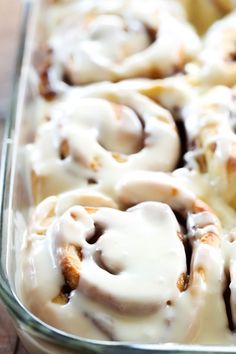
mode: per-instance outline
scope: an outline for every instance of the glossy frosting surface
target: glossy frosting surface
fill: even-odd
[[[140,343],[236,344],[236,183],[236,13],[234,1],[209,0],[86,0],[50,1],[44,0],[39,18],[43,40],[38,47],[46,52],[40,69],[35,73],[38,90],[37,101],[30,111],[34,114],[36,128],[33,142],[24,148],[24,152],[32,182],[32,193],[35,205],[21,252],[20,297],[29,310],[45,322],[63,331],[91,339],[124,341]]]

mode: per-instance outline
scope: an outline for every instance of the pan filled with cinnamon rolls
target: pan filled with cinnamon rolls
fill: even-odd
[[[30,143],[24,146],[33,205],[20,257],[19,266],[21,271],[19,297],[27,309],[46,324],[66,333],[83,339],[109,343],[136,343],[146,345],[164,344],[235,345],[236,341],[236,7],[235,1],[141,0],[80,0],[54,1],[42,0],[39,7],[38,26],[41,30],[33,50],[34,85],[37,92],[37,104],[31,105],[30,112],[35,128]]]

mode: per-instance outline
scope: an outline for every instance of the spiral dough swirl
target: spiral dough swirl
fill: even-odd
[[[28,305],[32,311],[45,321],[61,329],[90,338],[99,338],[150,342],[191,340],[196,332],[190,329],[197,326],[198,316],[204,308],[202,300],[209,295],[207,289],[216,286],[219,298],[219,277],[222,277],[222,258],[219,246],[220,223],[209,207],[188,191],[182,188],[174,177],[160,172],[142,172],[128,175],[117,185],[117,203],[121,206],[134,205],[124,211],[118,210],[112,200],[100,193],[82,189],[46,199],[36,209],[32,223],[31,234],[27,244],[24,268],[24,290]],[[187,237],[193,248],[193,252],[190,271],[188,271],[184,243]],[[181,214],[186,220],[186,235],[176,219],[174,212]],[[41,282],[45,280],[45,266],[49,285],[46,289]],[[215,270],[213,275],[209,272],[213,265]],[[33,274],[34,281],[30,281]]]
[[[36,199],[41,199],[49,195],[55,194],[71,188],[92,184],[100,189],[109,191],[121,176],[129,171],[136,170],[170,171],[174,169],[180,157],[180,142],[177,130],[171,114],[165,109],[147,97],[137,92],[119,89],[115,84],[112,88],[103,89],[93,94],[81,94],[81,90],[74,90],[61,101],[56,102],[47,114],[47,121],[42,124],[38,131],[35,143],[31,146],[31,157],[33,173],[33,181]]]
[[[143,0],[121,1],[92,1],[87,0],[59,7],[57,12],[53,10],[47,21],[49,27],[48,32],[49,65],[48,60],[41,78],[45,81],[40,90],[46,95],[49,85],[53,86],[52,82],[48,83],[53,77],[71,84],[78,85],[107,80],[114,82],[124,79],[137,77],[160,78],[169,76],[183,70],[185,63],[195,57],[200,47],[199,37],[185,20],[184,10],[177,1],[147,0],[144,5]]]

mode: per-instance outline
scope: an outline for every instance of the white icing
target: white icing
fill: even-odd
[[[64,71],[73,83],[80,84],[105,80],[116,81],[126,78],[139,77],[161,77],[168,76],[183,68],[184,64],[196,55],[200,46],[199,38],[189,24],[185,22],[183,9],[177,1],[147,0],[144,5],[143,0],[132,0],[128,2],[124,0],[110,2],[111,1],[83,1],[59,8],[57,13],[54,8],[47,18],[49,35],[48,46],[54,50],[54,68],[61,77]],[[148,33],[149,28],[157,35],[153,43]]]
[[[168,203],[171,207],[178,210],[185,215],[186,215],[187,210],[191,208],[196,199],[195,195],[190,191],[186,188],[182,188],[181,184],[179,183],[178,179],[174,179],[172,176],[162,172],[155,172],[141,171],[143,172],[131,173],[127,175],[117,184],[116,189],[117,198],[125,205],[134,205],[143,201],[154,200],[160,201],[164,203]]]
[[[187,66],[187,71],[195,76],[200,80],[201,84],[213,85],[222,84],[231,86],[235,84],[236,80],[235,42],[236,38],[236,11],[231,13],[231,14],[216,22],[210,27],[205,36],[203,44],[203,50],[201,51],[195,64]]]
[[[97,339],[109,339],[125,341],[140,341],[144,343],[154,343],[172,341],[187,343],[233,343],[233,338],[227,328],[227,320],[221,293],[224,285],[224,262],[220,247],[200,242],[195,238],[189,238],[193,248],[190,282],[186,291],[182,282],[178,286],[179,279],[186,273],[186,258],[183,245],[178,235],[180,230],[177,220],[168,205],[158,202],[142,202],[124,212],[110,208],[99,208],[89,213],[82,207],[74,204],[88,195],[91,203],[92,192],[81,189],[74,193],[68,192],[58,197],[50,197],[37,207],[32,227],[33,231],[24,252],[24,269],[23,288],[24,300],[29,308],[42,319],[60,329],[82,336]],[[80,248],[83,256],[78,286],[71,294],[69,302],[63,305],[52,302],[64,282],[60,267],[63,251],[66,244],[72,244]],[[191,205],[196,204],[196,197],[179,185],[177,179],[161,173],[156,173],[155,180],[167,187],[157,193],[150,182],[149,187],[153,192],[153,199],[165,201],[181,213],[184,207],[191,210]],[[213,227],[218,238],[219,226],[217,218],[208,211],[194,213],[189,232],[195,226],[205,234]],[[103,230],[99,239],[93,244],[88,243],[95,230],[95,225],[101,225]],[[35,233],[35,224],[49,224],[44,235]],[[168,189],[178,188],[177,196],[174,202],[168,199]],[[127,189],[127,180],[119,185],[120,195],[122,190],[126,184],[126,193],[132,195],[131,188]],[[107,203],[106,197],[99,194],[100,202]],[[141,182],[142,175],[138,178],[140,190],[143,186]],[[97,201],[98,193],[94,192],[94,200]],[[47,273],[47,285],[45,289],[45,273]],[[207,332],[206,323],[211,327]]]
[[[183,168],[177,170],[173,173],[178,179],[181,184],[185,186],[185,188],[189,190],[201,199],[205,200],[208,204],[214,211],[217,216],[220,220],[225,230],[225,231],[229,232],[235,225],[236,212],[233,208],[229,206],[223,198],[215,193],[215,189],[211,182],[209,178],[208,174],[203,174],[198,172],[197,169],[189,171],[187,168]]]
[[[101,306],[100,313],[105,305],[104,312],[115,321],[119,332],[124,332],[119,327],[119,321],[123,322],[126,312],[132,322],[140,321],[140,325],[145,325],[144,317],[150,318],[150,326],[155,321],[161,321],[158,317],[166,316],[164,309],[168,300],[177,298],[180,292],[177,286],[178,279],[186,270],[186,265],[184,248],[177,234],[179,228],[174,215],[168,206],[160,203],[147,202],[130,209],[126,212],[105,208],[101,208],[93,214],[89,215],[82,207],[76,206],[72,207],[64,214],[55,217],[45,236],[37,236],[33,235],[26,251],[30,259],[26,263],[26,275],[25,282],[26,292],[36,292],[35,297],[28,300],[29,307],[41,313],[39,304],[45,303],[49,308],[57,306],[49,304],[60,290],[60,286],[63,282],[59,267],[61,254],[65,243],[81,246],[83,258],[79,285],[68,304],[62,307],[67,307],[65,317],[73,321],[79,312],[77,327],[82,326],[80,317],[87,313],[89,317],[93,318],[93,310],[87,305],[91,302],[83,298],[83,292]],[[105,231],[98,241],[93,245],[86,242],[94,231],[94,224],[102,224]],[[43,277],[46,268],[55,270],[54,272],[48,271],[48,280],[47,291],[39,285],[44,283]],[[104,270],[95,261],[95,256],[98,252],[102,258]],[[71,211],[78,216],[77,221],[71,218]],[[28,273],[32,274],[33,281],[27,282]],[[75,313],[73,313],[76,300],[80,302]],[[129,340],[133,340],[132,335],[138,335],[131,331]],[[54,204],[54,200],[49,198],[48,203]],[[41,213],[41,206],[37,213]],[[118,274],[111,274],[118,270]],[[105,315],[101,315],[103,322]],[[112,335],[117,337],[116,331]],[[61,328],[60,322],[56,325]],[[60,314],[61,304],[58,308]],[[145,332],[145,328],[139,331]],[[157,315],[161,309],[161,314]],[[78,330],[74,328],[73,332]]]
[[[198,156],[197,152],[205,158],[206,166],[206,172],[209,173],[210,183],[215,190],[215,194],[220,196],[233,205],[236,194],[234,183],[234,162],[236,157],[235,153],[236,137],[234,130],[236,111],[236,104],[232,90],[223,86],[218,86],[195,98],[192,103],[184,108],[183,114],[188,137],[190,142],[194,142],[196,147],[192,154],[188,156],[188,160],[193,168],[197,168],[191,162],[192,159]]]
[[[38,130],[36,140],[29,150],[32,163],[32,168],[39,181],[41,192],[40,198],[69,189],[88,184],[91,179],[95,181],[95,188],[108,192],[112,190],[116,182],[123,175],[130,171],[137,170],[157,170],[170,171],[175,168],[179,158],[180,144],[178,134],[171,114],[153,101],[145,96],[133,91],[118,89],[114,85],[113,89],[104,89],[90,95],[75,89],[62,100],[54,104],[47,114],[51,120],[41,125]],[[66,156],[60,157],[60,149],[65,140],[68,147],[68,152]]]
[[[235,12],[214,24],[203,39],[203,49],[198,56],[200,45],[199,38],[185,20],[185,14],[180,2],[195,14],[197,8],[202,14],[198,25],[201,32],[211,22],[234,7],[231,1],[215,1],[207,5],[201,2],[152,0],[92,0],[70,1],[55,2],[45,14],[47,44],[53,49],[54,61],[48,75],[52,84],[66,74],[74,84],[82,84],[106,79],[112,81],[135,77],[164,77],[184,68],[185,63],[194,58],[184,69],[191,75],[151,81],[143,79],[124,81],[119,84],[104,83],[71,89],[60,81],[56,89],[65,91],[65,96],[52,103],[41,103],[36,112],[41,124],[38,129],[35,143],[27,148],[34,175],[33,180],[37,199],[66,190],[70,191],[47,199],[37,206],[30,226],[25,248],[22,253],[22,287],[23,301],[30,310],[42,320],[66,332],[92,339],[126,341],[148,343],[170,342],[208,344],[236,344],[235,334],[230,331],[223,295],[226,288],[230,289],[230,304],[234,326],[236,326],[236,265],[235,196],[235,172],[227,169],[229,159],[235,159],[235,120],[236,110],[234,89],[220,86],[206,92],[206,86],[220,83],[232,86],[236,80],[235,57]],[[70,268],[62,269],[66,252],[71,245],[80,250],[79,277],[67,303],[59,303],[55,301],[65,282],[70,283],[65,274]],[[158,102],[173,113],[183,116],[189,143],[195,143],[196,149],[187,153],[185,159],[192,170],[180,169],[171,174],[163,173],[174,170],[180,156],[180,142],[172,115],[154,101]],[[184,247],[182,238],[187,239],[192,249],[191,262],[187,267],[189,251]],[[203,155],[206,161],[206,171],[201,172],[197,160]],[[186,218],[186,225],[180,225],[173,211],[181,218]],[[100,227],[101,235],[95,242],[90,242]],[[185,276],[189,268],[189,280]]]

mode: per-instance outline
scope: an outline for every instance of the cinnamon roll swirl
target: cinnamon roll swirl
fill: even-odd
[[[235,65],[236,19],[235,5],[232,0],[145,0],[42,0],[43,30],[43,51],[37,59],[43,65],[39,69],[39,97],[35,115],[37,128],[33,143],[27,146],[35,207],[21,256],[21,298],[31,312],[48,324],[66,332],[91,339],[154,343],[235,344],[236,308],[235,262],[236,154],[236,108],[235,93],[236,69]],[[200,34],[207,30],[201,42],[190,22],[186,22],[186,10]],[[218,83],[226,85],[212,87]]]
[[[219,86],[211,89],[211,90],[195,99],[191,104],[185,107],[184,114],[185,125],[189,141],[190,151],[187,157],[190,167],[208,175],[210,182],[215,194],[220,196],[234,207],[236,193],[235,186],[236,164],[236,146],[235,123],[236,110],[235,91],[223,86]]]
[[[228,312],[228,301],[225,295],[225,289],[228,285],[228,281],[225,272],[225,250],[224,239],[225,231],[223,231],[219,221],[215,214],[207,204],[203,202],[193,193],[182,184],[184,183],[174,175],[157,172],[139,172],[139,173],[127,175],[116,187],[117,197],[124,207],[135,205],[147,201],[157,201],[168,204],[176,214],[182,225],[185,243],[187,239],[186,255],[188,256],[188,271],[189,277],[187,288],[183,293],[179,306],[183,306],[182,311],[186,311],[186,306],[190,305],[189,311],[192,315],[192,306],[197,306],[195,322],[192,323],[191,331],[187,333],[184,342],[211,344],[233,343],[234,339],[231,334],[232,329],[231,322],[231,317]],[[186,223],[183,229],[183,221],[186,217]],[[179,341],[177,336],[174,340]]]
[[[187,65],[186,70],[197,78],[201,85],[216,85],[221,84],[229,86],[232,86],[236,84],[236,51],[235,47],[236,35],[236,11],[233,11],[232,13],[220,20],[215,22],[209,29],[206,34],[203,43],[203,48],[198,57],[196,63]]]
[[[123,211],[114,208],[115,204],[107,197],[96,193],[96,207],[92,206],[92,196],[93,192],[89,191],[89,206],[86,206],[86,190],[81,189],[75,198],[71,192],[46,199],[36,208],[30,233],[25,251],[23,290],[27,305],[32,312],[48,323],[62,330],[90,338],[126,341],[139,341],[153,343],[170,341],[185,342],[193,342],[199,330],[199,323],[206,313],[205,298],[213,296],[218,305],[217,315],[222,316],[220,325],[214,325],[219,331],[225,329],[224,304],[220,299],[223,281],[222,256],[219,248],[221,227],[219,221],[206,204],[178,185],[173,177],[160,173],[134,174],[124,178],[117,188],[117,200],[123,204],[134,206]],[[186,233],[177,220],[174,212],[187,218]],[[185,247],[186,239],[193,249],[191,262],[187,261]],[[212,275],[209,269],[213,266],[215,270]],[[83,199],[84,208],[78,204]]]
[[[180,158],[180,140],[176,126],[171,113],[143,94],[114,85],[102,86],[97,91],[92,88],[85,90],[73,90],[61,100],[53,104],[47,115],[47,121],[41,124],[38,130],[35,143],[29,148],[33,174],[33,182],[35,199],[40,200],[50,195],[81,186],[90,185],[111,194],[117,180],[129,171],[137,170],[170,171],[175,168]],[[145,87],[149,94],[157,94],[149,87]]]
[[[185,63],[195,57],[200,46],[199,38],[189,24],[185,21],[183,9],[178,1],[149,0],[144,3],[142,0],[121,1],[90,1],[86,0],[59,7],[57,14],[55,16],[55,8],[51,19],[50,12],[48,16],[49,29],[48,40],[49,58],[42,70],[40,89],[42,94],[47,97],[47,93],[53,85],[51,78],[57,78],[71,84],[78,85],[107,80],[115,82],[123,79],[139,77],[160,78],[172,75],[183,70]]]

